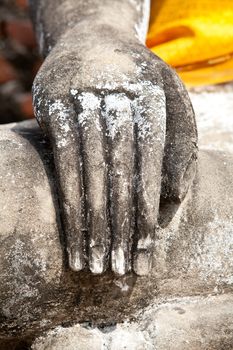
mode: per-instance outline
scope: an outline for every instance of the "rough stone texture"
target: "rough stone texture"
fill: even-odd
[[[53,155],[35,123],[7,126],[0,131],[0,187],[0,231],[1,255],[0,274],[4,282],[0,287],[1,349],[9,347],[5,342],[19,339],[30,343],[34,338],[59,325],[60,328],[34,342],[34,349],[74,347],[116,349],[124,346],[130,348],[187,349],[199,349],[232,348],[232,245],[232,211],[233,207],[232,154],[206,149],[200,153],[196,175],[191,188],[196,160],[196,129],[192,108],[186,91],[174,73],[162,62],[148,51],[140,42],[138,27],[145,11],[138,5],[149,2],[144,0],[128,1],[112,1],[109,9],[109,1],[33,1],[38,32],[43,53],[51,52],[37,77],[34,87],[35,109],[38,120],[52,142]],[[135,214],[135,226],[137,251],[129,249],[131,220]],[[138,201],[132,193],[134,174],[130,161],[135,156],[137,183],[133,191],[138,194]],[[110,261],[115,275],[110,271],[95,277],[86,268],[87,264],[92,273],[99,274],[108,267]],[[59,190],[64,220],[60,223],[60,209],[57,196]],[[71,272],[67,267],[66,245],[68,249],[70,267],[80,273]],[[162,192],[158,228],[157,217],[161,186]],[[65,327],[77,322],[81,324],[65,331]],[[153,272],[146,277],[137,276],[147,274],[151,263]],[[132,261],[134,271],[122,276],[130,269]],[[207,131],[213,146],[215,138]],[[227,130],[219,145],[229,136]],[[189,187],[189,191],[182,204],[178,204],[184,197]],[[137,211],[131,214],[132,203]],[[161,185],[161,168],[163,168],[163,180]],[[56,176],[54,171],[53,158],[56,166]],[[156,229],[156,237],[150,235]],[[106,216],[106,207],[111,208]]]
[[[44,337],[37,339],[33,346],[33,350],[73,349],[77,346],[81,349],[93,348],[97,350],[129,349],[178,350],[233,350],[232,323],[233,302],[231,293],[225,294],[225,288],[221,285],[219,276],[215,275],[216,280],[215,287],[211,292],[212,296],[181,297],[174,300],[168,300],[160,304],[157,298],[155,305],[152,301],[149,306],[137,315],[137,321],[126,321],[122,324],[118,324],[114,326],[98,328],[92,328],[86,324],[78,325],[68,329],[60,327],[49,333]],[[199,130],[200,148],[210,150],[211,157],[216,157],[214,150],[225,152],[232,152],[232,140],[233,120],[232,116],[233,102],[233,85],[218,87],[212,87],[191,93],[192,100],[196,111]],[[198,264],[203,260],[207,262],[203,265],[203,273],[208,281],[207,265],[210,269],[219,264],[220,270],[224,270],[221,260],[216,259],[217,255],[210,253],[208,260],[195,245],[193,252]],[[213,247],[217,243],[219,247],[226,246],[226,242],[215,240],[216,234],[215,227],[209,221],[212,236],[207,245],[207,249],[213,252]],[[216,191],[224,191],[225,185],[224,181],[220,184],[213,183],[210,193],[208,188],[202,188],[203,196],[208,199],[207,193],[215,195]],[[217,169],[209,169],[210,162],[205,162],[203,169],[203,173],[207,171],[215,173]],[[222,171],[222,167],[227,161],[223,152],[221,156],[222,160],[219,165],[218,173]],[[231,219],[231,226],[229,226],[229,235],[225,238],[232,240],[232,216]],[[232,245],[229,251],[229,263],[233,256]],[[228,172],[223,172],[220,178],[228,178]],[[227,283],[233,283],[231,272]],[[225,204],[230,202],[231,198],[226,198]],[[222,227],[222,232],[226,230]],[[209,204],[206,209],[209,210]]]
[[[196,88],[190,91],[191,98],[195,111],[199,133],[199,144],[202,149],[222,151],[233,153],[233,119],[232,115],[233,105],[233,83],[226,84]]]
[[[137,344],[146,341],[153,344],[151,336],[156,333],[157,349],[174,349],[174,342],[169,343],[170,334],[179,334],[180,349],[187,349],[187,334],[194,349],[220,349],[223,343],[223,350],[232,348],[232,314],[231,317],[233,261],[232,256],[233,237],[232,228],[233,192],[232,173],[233,169],[232,154],[224,151],[229,143],[222,143],[222,151],[206,150],[200,152],[197,175],[194,184],[185,200],[175,214],[172,221],[160,232],[154,252],[152,275],[145,277],[138,277],[132,273],[120,278],[106,272],[103,276],[94,276],[87,272],[73,273],[67,269],[60,242],[62,238],[57,225],[56,216],[59,211],[56,196],[56,187],[51,159],[51,152],[41,135],[34,122],[24,124],[12,125],[1,128],[1,168],[0,166],[1,186],[0,198],[2,203],[0,232],[1,248],[0,276],[3,282],[0,287],[1,303],[1,336],[2,342],[16,337],[30,341],[33,337],[57,326],[68,326],[73,322],[79,322],[86,327],[82,332],[92,329],[87,339],[91,339],[93,332],[98,333],[97,342],[106,340],[95,327],[114,329],[116,323],[128,320],[126,328],[117,325],[117,333],[113,340],[119,345],[118,339],[126,339],[140,330],[138,336],[133,337]],[[145,311],[159,316],[155,322],[157,329]],[[76,328],[65,334],[69,344]],[[170,312],[168,328],[164,327],[165,317]],[[185,314],[188,320],[182,323],[182,309],[187,310]],[[38,341],[33,345],[42,347],[44,340]],[[169,219],[161,213],[161,223]],[[48,340],[56,343],[56,336],[52,335]],[[213,134],[211,138],[213,143],[219,138]],[[150,325],[153,331],[144,333]],[[64,339],[61,327],[58,335]],[[200,134],[201,141],[204,133],[202,128]],[[175,323],[174,314],[180,317]],[[232,121],[229,120],[228,127],[230,131]],[[13,224],[9,231],[8,226],[9,221]],[[172,305],[181,309],[174,311]],[[79,337],[77,347],[83,339]],[[214,333],[211,330],[215,324]],[[215,310],[212,314],[209,310]]]
[[[110,268],[118,275],[123,275],[132,270],[139,275],[150,274],[153,244],[157,237],[159,204],[161,193],[164,205],[171,201],[181,202],[187,192],[195,173],[197,153],[197,138],[195,118],[188,94],[175,72],[148,49],[142,41],[149,18],[149,0],[91,0],[87,1],[65,0],[38,0],[31,2],[35,25],[42,52],[47,56],[33,84],[33,91],[35,114],[43,130],[50,140],[53,150],[65,237],[65,244],[68,255],[70,268],[76,272],[88,268],[95,274],[100,274]]]
[[[161,305],[152,305],[144,310],[142,314],[138,316],[137,322],[124,322],[113,327],[95,328],[88,327],[85,325],[77,325],[68,329],[59,327],[49,333],[44,337],[38,338],[32,347],[32,350],[85,350],[89,349],[102,350],[212,350],[231,350],[233,347],[233,324],[232,320],[233,314],[233,299],[231,295],[220,295],[218,296],[183,298],[182,299],[170,300]]]

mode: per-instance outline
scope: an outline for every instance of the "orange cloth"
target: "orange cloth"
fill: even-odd
[[[193,86],[219,83],[233,80],[233,0],[152,0],[150,24],[147,39],[147,46],[155,53],[165,61],[176,69],[184,82],[189,86]]]

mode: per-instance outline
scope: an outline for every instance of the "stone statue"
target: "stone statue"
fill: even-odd
[[[0,244],[0,304],[1,316],[0,338],[1,350],[14,349],[13,344],[20,339],[29,344],[37,337],[57,326],[66,327],[49,336],[44,345],[36,345],[32,350],[90,349],[91,342],[96,341],[95,350],[110,349],[145,349],[174,350],[231,349],[233,342],[233,300],[232,296],[233,252],[232,214],[233,210],[233,153],[200,150],[195,178],[183,202],[175,208],[167,205],[161,207],[159,220],[160,226],[153,249],[151,273],[146,276],[138,276],[133,272],[120,276],[109,270],[100,275],[93,275],[88,269],[78,272],[71,271],[67,263],[62,224],[59,219],[60,215],[56,175],[53,164],[53,154],[48,142],[44,138],[35,121],[5,125],[0,128]],[[66,328],[78,323],[81,325],[73,328]],[[102,347],[104,342],[109,342],[109,347]],[[126,325],[120,325],[124,320],[129,320]],[[213,134],[209,137],[213,142]]]
[[[0,349],[21,349],[35,340],[32,350],[90,349],[89,339],[94,333],[95,349],[145,349],[172,350],[231,349],[233,342],[232,276],[233,272],[232,257],[233,236],[232,232],[233,192],[233,153],[200,150],[197,161],[197,134],[193,110],[188,94],[174,72],[163,62],[147,50],[142,42],[146,31],[150,2],[141,0],[87,0],[33,0],[31,6],[42,52],[47,57],[34,83],[34,97],[35,111],[42,131],[34,121],[0,127],[0,274],[1,278],[0,291]],[[49,334],[45,342],[38,337],[57,326],[68,327],[72,343],[70,347],[57,339],[52,345]],[[129,332],[119,333],[120,323],[128,320]],[[79,323],[79,327],[75,337],[72,325]],[[166,305],[165,311],[160,309],[160,305]]]
[[[65,0],[32,0],[31,5],[35,26],[42,54],[47,57],[35,80],[33,89],[35,112],[38,122],[50,140],[52,146],[61,202],[66,248],[68,252],[69,264],[72,270],[79,271],[87,267],[95,274],[100,274],[106,270],[109,265],[116,274],[123,275],[132,269],[139,275],[149,274],[152,248],[157,235],[160,196],[164,202],[180,202],[184,197],[191,182],[195,168],[197,149],[197,136],[194,114],[187,92],[175,73],[162,61],[145,47],[145,38],[147,31],[149,16],[149,0],[93,0],[89,1]]]

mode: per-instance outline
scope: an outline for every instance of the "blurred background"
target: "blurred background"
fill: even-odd
[[[0,123],[4,123],[22,120],[34,117],[32,105],[31,88],[34,77],[42,62],[37,51],[36,42],[28,12],[27,0],[0,0]]]

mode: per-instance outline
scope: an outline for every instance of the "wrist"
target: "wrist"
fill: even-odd
[[[136,0],[133,2],[129,0],[120,1],[116,0],[106,2],[102,0],[93,0],[87,3],[82,4],[82,2],[75,0],[66,0],[59,4],[54,5],[54,1],[49,0],[45,5],[41,0],[41,7],[37,14],[36,27],[40,45],[41,52],[46,56],[62,37],[69,33],[74,31],[76,38],[86,33],[107,31],[105,29],[110,28],[114,31],[126,36],[139,39],[141,41],[145,41],[145,37],[149,19],[149,0]],[[53,2],[54,7],[50,7]]]

